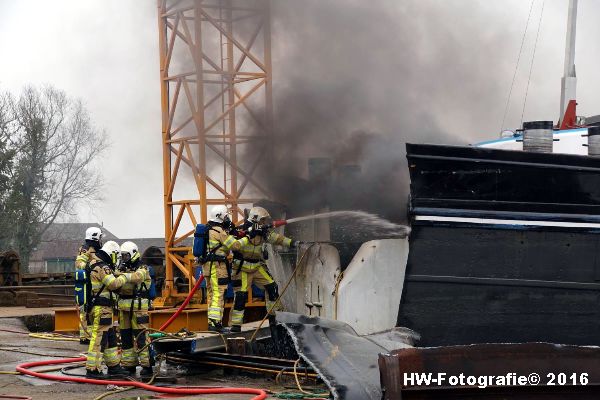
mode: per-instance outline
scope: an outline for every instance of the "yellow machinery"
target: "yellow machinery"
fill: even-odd
[[[194,307],[185,309],[166,330],[168,332],[175,332],[183,328],[193,331],[205,331],[208,329],[207,304],[199,304]],[[77,306],[54,309],[55,313],[55,332],[79,332],[79,312]],[[264,302],[259,300],[252,300],[251,295],[247,305],[245,316],[248,321],[253,321],[260,320],[264,315],[266,311]],[[159,329],[162,325],[173,313],[176,309],[169,308],[150,311],[150,327],[154,329]],[[225,306],[224,322],[228,321],[232,303],[227,303]],[[118,316],[115,312],[114,319]]]

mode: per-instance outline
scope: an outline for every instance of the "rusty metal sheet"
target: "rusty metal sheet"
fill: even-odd
[[[526,343],[522,344],[479,344],[463,346],[400,349],[379,356],[379,366],[383,399],[401,399],[476,398],[503,399],[507,397],[525,399],[600,398],[600,348],[593,346],[575,346],[544,343]],[[484,388],[466,385],[451,385],[445,381],[443,385],[435,382],[429,384],[412,382],[405,386],[405,374],[423,373],[435,378],[440,374],[446,374],[445,378],[451,376],[508,376],[513,373],[515,381],[518,377],[528,377],[535,373],[540,379],[539,385],[521,385],[515,384],[504,386],[491,384]],[[563,373],[566,377],[565,385],[561,385],[557,378]],[[552,380],[554,385],[546,385]]]

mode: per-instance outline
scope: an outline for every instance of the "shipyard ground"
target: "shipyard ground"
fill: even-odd
[[[15,366],[19,363],[67,357],[76,357],[87,350],[87,346],[71,341],[56,341],[32,338],[27,335],[2,331],[1,330],[28,331],[22,319],[23,315],[51,315],[52,309],[28,309],[24,307],[0,307],[0,314],[0,371],[15,371]],[[50,399],[72,400],[77,399],[92,399],[107,392],[107,386],[61,382],[48,381],[22,375],[0,374],[0,396],[26,396],[35,400]],[[277,385],[273,379],[269,378],[241,376],[232,377],[224,374],[222,370],[216,370],[206,373],[199,374],[176,366],[168,366],[168,376],[177,375],[177,385],[194,386],[228,386],[262,388],[274,391],[283,391],[282,387]],[[113,399],[159,398],[157,394],[146,391],[134,389],[123,393],[112,394],[109,398]],[[249,395],[226,395],[208,395],[186,396],[187,399],[219,400],[227,399],[236,400],[245,400],[253,397]],[[73,373],[84,373],[83,369],[75,369]],[[55,375],[61,372],[50,372]]]

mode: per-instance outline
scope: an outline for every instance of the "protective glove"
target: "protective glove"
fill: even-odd
[[[247,233],[250,239],[252,239],[257,236],[257,235],[259,232],[259,230],[253,225],[248,228]]]
[[[235,229],[235,226],[230,219],[229,220],[228,218],[223,221],[223,226],[224,230],[230,232]]]
[[[266,225],[261,227],[260,234],[265,238],[267,238],[269,233],[269,231],[271,228],[271,226],[270,225]]]
[[[238,230],[236,226],[232,224],[231,225],[228,229],[228,234],[234,236],[238,236]]]
[[[247,231],[247,230],[254,224],[249,221],[245,220],[241,226],[239,227],[243,230]]]

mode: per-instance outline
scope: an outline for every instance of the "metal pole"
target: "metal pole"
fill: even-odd
[[[166,66],[167,46],[167,29],[163,15],[166,10],[166,0],[158,0],[158,19],[159,41],[160,80],[161,92],[162,131],[163,151],[163,183],[164,191],[163,195],[164,209],[165,253],[166,272],[165,279],[165,283],[163,288],[162,297],[169,297],[173,286],[173,267],[172,262],[167,256],[167,249],[172,247],[172,240],[170,240],[172,229],[172,208],[170,203],[172,198],[169,191],[171,184],[171,164],[170,145],[168,142],[170,135],[168,127],[169,119],[169,83],[166,78],[167,74]]]
[[[226,49],[227,59],[226,67],[227,75],[227,103],[231,108],[228,114],[228,131],[230,138],[229,155],[231,167],[230,178],[230,183],[231,205],[233,211],[233,221],[237,223],[238,217],[238,183],[237,179],[238,173],[236,168],[238,164],[236,140],[236,132],[237,128],[236,119],[236,107],[231,107],[235,102],[234,82],[236,78],[234,66],[234,44],[229,38],[226,42],[227,50]],[[232,38],[234,34],[233,25],[233,13],[232,9],[233,5],[231,0],[227,0],[225,14],[225,29]]]
[[[564,74],[561,81],[561,103],[559,127],[563,119],[569,102],[569,101],[576,100],[576,82],[575,59],[576,24],[577,14],[577,6],[578,0],[570,0],[569,5],[566,40],[564,67]]]

